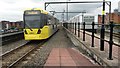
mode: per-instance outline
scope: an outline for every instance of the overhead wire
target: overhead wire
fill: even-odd
[[[55,10],[50,4],[49,6],[54,12]],[[47,2],[45,0],[42,1]],[[58,14],[55,15],[58,16]]]
[[[50,6],[52,5],[49,5],[51,9],[55,11],[55,9]],[[42,1],[47,2],[45,0]]]

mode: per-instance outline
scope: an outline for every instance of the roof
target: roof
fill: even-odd
[[[30,9],[26,9],[29,10],[38,10],[42,12],[40,13],[47,14],[48,14],[48,12],[40,8],[34,8]]]

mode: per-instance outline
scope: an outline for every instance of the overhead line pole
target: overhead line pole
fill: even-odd
[[[105,0],[103,0],[103,4],[102,17],[102,23],[101,30],[100,39],[101,37],[100,42],[100,50],[103,51],[104,51],[104,42],[105,30],[104,24],[105,20]]]
[[[66,15],[66,21],[68,21],[68,0],[67,0],[66,11],[67,12]]]

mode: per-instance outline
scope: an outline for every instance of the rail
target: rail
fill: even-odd
[[[24,61],[24,57],[25,59],[28,55],[29,57],[30,52],[31,53],[43,45],[46,41],[42,41],[39,45],[38,43],[38,46],[34,47],[35,48],[29,49],[31,50],[26,53],[21,57],[11,64],[10,64],[9,68],[13,67],[17,64],[19,64],[23,59]]]
[[[1,67],[5,68],[4,67],[10,68],[16,65],[22,61],[23,61],[24,57],[25,58],[35,50],[43,45],[47,40],[43,40],[43,41],[40,42],[40,41],[36,43],[35,41],[35,44],[31,45],[31,43],[30,45],[31,41],[25,44],[11,50],[1,55],[0,57],[2,57],[3,63],[2,61],[3,66]],[[16,59],[15,57],[16,55]],[[24,52],[24,50],[25,50],[25,51]],[[10,59],[10,57],[11,57],[11,58]],[[8,64],[8,62],[9,62],[9,63]]]

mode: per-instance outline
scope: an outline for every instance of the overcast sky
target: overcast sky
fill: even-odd
[[[25,9],[32,8],[40,8],[44,9],[44,2],[59,1],[66,1],[64,0],[0,0],[0,6],[1,4],[0,9],[0,21],[4,20],[11,21],[17,21],[22,20],[23,16],[23,12]],[[85,5],[81,4],[75,4],[77,5],[73,4],[69,4],[69,11],[81,11],[86,10],[87,12],[91,12],[95,11],[97,13],[102,13],[100,12],[102,8],[103,7],[99,8],[97,7],[99,7],[103,4],[83,4]],[[47,7],[47,10],[50,11],[52,10],[53,12],[53,10],[58,11],[62,11],[66,9],[65,6],[67,5],[63,4],[61,5],[51,5]],[[120,0],[108,0],[106,1],[111,1],[112,3],[112,10],[118,8],[118,1],[120,1]],[[72,1],[92,1],[90,0],[69,0]],[[56,14],[57,18],[58,16],[60,20],[61,17],[61,14]],[[75,15],[76,14],[69,14],[69,17],[71,17]],[[106,12],[108,11],[108,7],[106,7]],[[99,0],[91,0],[94,1],[101,1]]]

